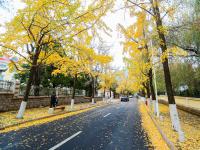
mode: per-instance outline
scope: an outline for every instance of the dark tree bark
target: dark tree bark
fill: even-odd
[[[98,79],[98,76],[95,76],[94,80],[95,79],[94,85],[95,89],[95,96],[98,92],[98,88],[97,90],[98,86],[98,81],[97,83]]]
[[[23,101],[27,102],[28,100],[28,98],[30,91],[33,80],[33,77],[36,71],[37,63],[37,62],[39,55],[40,52],[38,48],[36,48],[36,52],[33,58],[32,64],[30,69],[29,78],[27,82],[27,84],[24,96]]]
[[[39,88],[41,80],[40,79],[40,68],[38,65],[35,69],[35,75],[34,73],[33,78],[34,92],[34,96],[39,96],[40,89]]]
[[[154,16],[156,20],[156,24],[157,30],[159,36],[160,42],[160,46],[162,50],[162,53],[165,53],[167,49],[166,41],[164,33],[162,32],[160,28],[163,27],[162,22],[160,15],[160,11],[158,7],[157,0],[151,0],[151,2],[153,10]],[[162,63],[163,65],[165,81],[165,84],[168,97],[168,103],[171,104],[175,104],[175,102],[173,90],[171,79],[171,77],[168,63],[168,59],[166,57],[163,63]]]
[[[139,91],[139,95],[145,97],[146,95],[145,90],[143,89]]]
[[[114,89],[113,94],[113,98],[116,98],[116,93]]]
[[[152,100],[156,100],[154,86],[153,85],[153,81],[152,68],[150,68],[148,74],[149,79],[150,93],[151,97],[152,95]],[[146,42],[145,47],[146,51],[147,49],[147,62],[150,63],[151,61],[151,56],[149,56],[149,48]],[[144,29],[143,32],[144,38],[146,38],[145,31]]]
[[[147,92],[146,95],[147,93],[147,98],[150,98],[150,93],[149,82],[147,82],[145,86]]]
[[[155,92],[153,84],[153,79],[152,68],[150,68],[149,73],[149,78],[150,88],[152,99],[152,100],[156,100]]]
[[[87,92],[89,97],[92,97],[92,80],[89,85],[88,92]]]
[[[104,90],[103,96],[105,99],[105,87]]]
[[[112,91],[110,87],[110,99],[112,95]]]
[[[75,98],[75,94],[76,86],[77,76],[76,74],[73,80],[73,85],[72,98],[73,100]]]
[[[92,84],[91,82],[92,86],[92,98],[94,98],[95,94],[95,80],[93,76],[92,77]]]

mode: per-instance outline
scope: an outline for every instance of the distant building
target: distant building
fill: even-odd
[[[182,92],[188,90],[188,85],[182,85],[179,87],[179,91]]]
[[[97,96],[102,97],[104,96],[104,91],[102,90],[98,90]],[[110,98],[110,90],[105,90],[105,98]],[[115,97],[114,96],[114,94],[111,90],[111,98]]]
[[[10,72],[9,69],[8,64],[9,64],[11,60],[16,62],[17,60],[17,58],[15,57],[9,57],[4,56],[0,57],[0,80],[11,80],[9,81],[14,80],[14,73],[16,72]]]

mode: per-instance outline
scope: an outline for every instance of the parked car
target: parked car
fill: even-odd
[[[128,102],[129,101],[129,97],[125,96],[122,96],[121,99],[122,102]]]

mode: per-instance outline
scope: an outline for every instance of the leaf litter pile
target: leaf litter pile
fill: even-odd
[[[167,150],[169,149],[167,145],[160,134],[153,122],[148,114],[147,109],[145,108],[146,106],[144,104],[140,103],[139,107],[141,115],[142,121],[142,125],[150,140],[152,144],[152,147],[151,145],[149,146],[154,148],[152,149],[159,150]]]
[[[26,109],[23,119],[17,119],[16,117],[17,111],[13,111],[5,112],[0,113],[0,128],[2,128],[11,125],[24,122],[27,121],[37,119],[44,117],[51,116],[48,112],[49,107],[45,107],[41,108],[36,108]],[[104,102],[100,101],[98,102],[97,102],[95,106],[90,103],[86,103],[76,104],[75,103],[73,111],[80,111],[80,113],[83,112],[79,110],[86,110],[92,108],[96,108],[94,107],[104,105]],[[22,127],[23,128],[27,126],[31,126],[31,124],[34,125],[44,123],[53,120],[57,119],[56,118],[64,117],[66,116],[65,114],[63,115],[59,115],[59,117],[55,116],[53,116],[50,118],[44,119],[37,121],[30,122],[23,125],[18,125],[20,126],[14,127],[14,129],[18,129]],[[67,115],[68,114],[67,116],[75,114],[73,113],[75,112],[70,112],[70,107],[71,106],[67,105],[67,110],[63,111],[59,110],[55,110],[54,114],[58,114],[63,112],[64,113],[65,111]],[[7,130],[2,130],[0,132],[4,132]],[[8,131],[12,130],[13,129],[8,129]]]
[[[181,127],[185,135],[185,141],[181,143],[181,142],[178,141],[178,133],[173,130],[172,129],[170,117],[169,110],[168,106],[163,104],[159,104],[160,116],[161,116],[159,120],[157,117],[156,121],[160,126],[162,130],[170,140],[171,141],[173,142],[177,149],[184,150],[200,150],[200,117],[186,112],[181,110],[178,110],[178,112],[181,124]]]

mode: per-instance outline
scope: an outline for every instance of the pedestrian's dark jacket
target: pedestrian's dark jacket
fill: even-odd
[[[51,108],[52,106],[55,107],[57,103],[57,99],[56,95],[51,95]]]
[[[55,103],[56,101],[56,95],[51,95],[51,99],[52,103]]]

